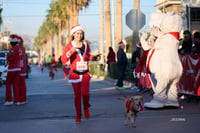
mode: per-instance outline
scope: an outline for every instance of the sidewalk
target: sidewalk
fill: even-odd
[[[123,101],[117,99],[122,95],[106,80],[92,79],[91,82],[91,102],[92,106],[90,110],[91,114],[91,120],[85,120],[83,116],[82,124],[75,124],[75,112],[73,100],[73,93],[71,85],[66,82],[63,78],[63,74],[61,70],[57,73],[56,72],[55,80],[49,80],[47,71],[41,74],[38,68],[34,66],[30,79],[27,80],[28,92],[28,104],[19,106],[15,105],[9,106],[4,106],[2,105],[4,101],[3,88],[0,88],[0,132],[3,133],[74,133],[120,133],[124,132],[129,133],[133,133],[137,132],[142,133],[161,133],[186,133],[190,132],[194,133],[198,133],[200,121],[200,107],[199,103],[188,103],[184,100],[180,102],[184,109],[174,109],[152,110],[145,109],[141,112],[139,112],[136,122],[136,128],[132,128],[131,126],[124,126],[123,107]],[[130,89],[122,90],[122,93],[129,97],[133,95],[142,95],[144,98],[144,102],[148,101],[152,98],[148,93],[142,94],[139,92],[134,92]]]

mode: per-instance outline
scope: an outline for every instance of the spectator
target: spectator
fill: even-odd
[[[195,32],[194,35],[194,47],[192,48],[192,52],[196,53],[200,53],[200,32]]]
[[[118,80],[116,85],[118,89],[124,89],[123,86],[123,82],[125,74],[126,67],[128,63],[127,57],[125,51],[124,53],[125,46],[125,42],[123,41],[122,40],[119,44],[119,48],[117,52],[117,60],[118,76]]]
[[[132,55],[132,65],[134,76],[134,87],[131,89],[133,89],[137,88],[138,84],[138,78],[135,72],[136,72],[136,67],[139,62],[141,55],[141,51],[142,53],[141,48],[141,46],[140,48],[137,44],[136,47],[137,45],[136,49]]]
[[[180,54],[189,53],[193,52],[192,51],[192,36],[190,31],[189,30],[185,30],[183,33],[183,41],[181,45],[182,46],[181,49],[178,50]]]
[[[116,61],[116,57],[115,52],[114,52],[112,47],[109,47],[109,52],[107,56],[107,58],[108,70],[110,77],[112,75],[111,72],[111,63],[115,63]]]

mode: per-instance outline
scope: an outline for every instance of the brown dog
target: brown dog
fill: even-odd
[[[125,121],[124,125],[126,126],[128,125],[127,118],[131,120],[132,126],[133,127],[135,128],[136,127],[135,120],[136,122],[137,113],[143,110],[142,104],[141,104],[143,100],[143,97],[141,96],[133,96],[130,98],[120,97],[120,100],[121,98],[124,102],[125,100],[124,107],[124,111]]]

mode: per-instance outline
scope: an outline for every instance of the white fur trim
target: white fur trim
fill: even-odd
[[[71,35],[75,32],[79,30],[82,30],[84,33],[84,30],[82,26],[81,25],[77,25],[73,27],[72,26],[70,33]]]
[[[122,40],[119,44],[118,46],[120,47],[121,46],[126,45],[126,41],[124,40]]]
[[[67,81],[70,83],[77,83],[82,81],[82,75],[78,75],[80,76],[79,79],[71,79]]]
[[[17,71],[21,71],[21,68],[15,68],[11,69],[8,69],[9,72]]]
[[[26,73],[21,73],[20,76],[26,76]]]
[[[17,38],[9,38],[9,42],[19,42],[19,39]]]

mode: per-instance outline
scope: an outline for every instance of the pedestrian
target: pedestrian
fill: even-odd
[[[25,79],[27,68],[26,61],[26,57],[25,48],[23,46],[23,41],[22,37],[19,36],[18,39],[19,39],[19,43],[21,54],[20,66],[21,68],[19,79],[19,100],[20,104],[26,104],[27,102],[27,93],[26,95],[27,91]]]
[[[6,103],[5,101],[4,105],[11,105],[13,104],[12,95],[12,90],[11,86],[13,86],[14,103],[18,105],[20,104],[19,93],[19,77],[21,69],[20,65],[20,61],[21,57],[20,47],[18,43],[18,36],[14,34],[12,34],[9,36],[9,40],[11,45],[11,49],[9,51],[7,55],[8,69],[6,81]]]
[[[74,92],[74,100],[76,111],[76,121],[74,121],[78,124],[81,123],[81,118],[82,114],[81,107],[81,100],[83,96],[84,115],[86,119],[89,119],[90,117],[89,107],[91,106],[89,100],[90,102],[89,82],[90,80],[89,65],[88,61],[94,59],[99,60],[101,56],[96,56],[90,55],[90,48],[88,44],[84,41],[85,35],[84,37],[85,32],[82,26],[81,25],[77,25],[73,27],[72,26],[70,33],[72,38],[71,39],[70,43],[67,44],[64,50],[63,54],[61,58],[62,63],[64,64],[70,60],[70,70],[69,83],[72,83],[72,85]]]
[[[41,71],[42,73],[44,70],[44,63],[45,65],[44,61],[43,56],[40,63]]]
[[[25,79],[26,77],[28,80],[29,76],[30,71],[31,73],[31,68],[29,64],[28,55],[27,53],[26,56],[26,67],[27,67]]]
[[[69,61],[65,63],[64,66],[64,75],[65,79],[68,79],[68,75],[70,70],[70,61]]]
[[[138,77],[136,71],[136,67],[139,62],[141,55],[142,50],[141,49],[141,45],[140,47],[137,43],[136,47],[137,46],[135,51],[134,51],[132,55],[132,59],[131,63],[132,61],[132,66],[134,77],[134,86],[132,88],[133,90],[137,90],[138,82]]]
[[[182,47],[177,51],[181,54],[190,53],[192,52],[192,42],[193,44],[192,39],[192,35],[190,31],[189,30],[185,30],[183,33],[183,41],[181,45]]]
[[[115,52],[114,52],[112,47],[109,47],[109,51],[107,57],[108,70],[110,77],[112,75],[111,72],[111,64],[116,62],[116,57]]]
[[[55,55],[53,53],[51,60],[51,66],[49,75],[53,81],[55,75],[54,70],[57,72],[56,66]]]
[[[200,31],[199,33],[198,31],[194,33],[194,47],[192,48],[192,52],[196,53],[200,53]]]
[[[48,69],[52,68],[51,67],[51,62],[52,60],[50,54],[47,58],[47,62],[46,60]]]
[[[128,63],[127,57],[125,51],[124,52],[125,46],[125,42],[123,41],[122,40],[119,44],[119,48],[117,52],[117,60],[118,76],[118,80],[116,85],[118,89],[124,89],[123,85],[123,81],[125,76],[126,67]]]

